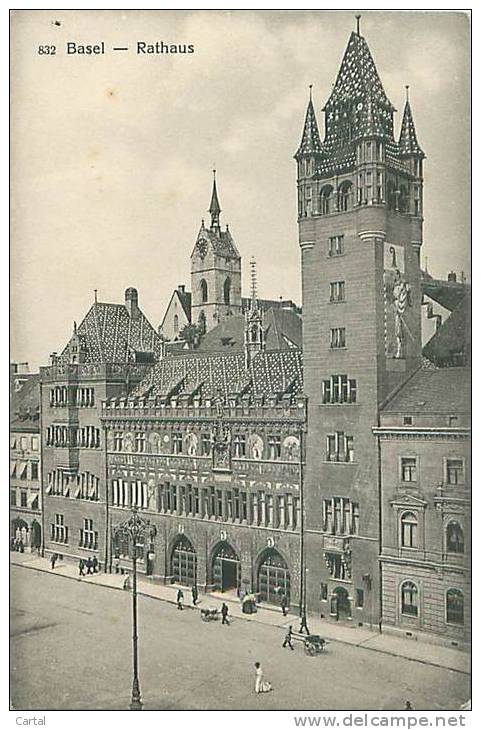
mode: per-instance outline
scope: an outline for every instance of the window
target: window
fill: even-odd
[[[403,482],[417,482],[417,461],[415,457],[401,457],[401,478]]]
[[[38,451],[39,449],[39,440],[38,436],[32,436],[31,443],[31,447],[33,451]]]
[[[31,462],[31,479],[34,480],[38,480],[38,474],[39,476],[38,467],[38,463],[36,462]]]
[[[404,416],[403,419],[403,425],[412,425],[413,423],[413,421],[412,416]]]
[[[321,583],[320,586],[320,600],[323,601],[327,601],[328,597],[328,587],[326,583]]]
[[[331,257],[341,255],[344,253],[344,238],[343,234],[338,236],[329,237],[328,254]]]
[[[272,460],[280,458],[281,454],[281,439],[279,435],[272,435],[272,434],[268,437],[269,451],[269,458]]]
[[[230,304],[231,292],[231,281],[229,277],[227,277],[224,283],[224,303],[228,305]]]
[[[330,282],[330,302],[340,302],[345,301],[345,282],[343,281]]]
[[[456,416],[448,416],[448,425],[451,426],[456,426],[458,422],[458,417]]]
[[[182,432],[178,431],[174,431],[172,435],[173,443],[173,453],[176,454],[180,454],[182,453],[183,441]]]
[[[177,314],[175,314],[173,320],[173,329],[175,334],[177,334],[179,330],[179,319]]]
[[[123,447],[123,433],[121,432],[118,432],[114,433],[114,450],[117,451],[122,451]]]
[[[136,452],[141,453],[145,452],[145,433],[139,432],[135,435],[136,448]]]
[[[418,591],[416,585],[410,581],[403,582],[401,589],[401,610],[402,614],[416,617],[418,614]]]
[[[456,521],[452,521],[447,525],[446,532],[446,546],[447,552],[459,554],[464,554],[464,533],[462,527]]]
[[[338,207],[339,211],[344,212],[350,209],[351,193],[352,183],[349,181],[344,181],[341,185],[338,192]]]
[[[357,587],[356,592],[356,607],[359,608],[363,608],[364,604],[364,590]]]
[[[446,594],[446,619],[447,623],[462,625],[464,624],[464,597],[462,591],[455,589],[449,589]]]
[[[355,379],[350,379],[345,375],[332,375],[329,380],[322,381],[322,404],[328,404],[355,403],[357,395],[357,383]]]
[[[12,506],[16,506],[16,491],[15,489],[11,489],[10,492],[10,505]]]
[[[243,434],[236,434],[234,437],[234,456],[237,458],[241,458],[245,457],[246,453],[246,436]]]
[[[84,519],[83,524],[84,525],[82,529],[80,529],[79,546],[86,549],[94,550],[98,550],[98,532],[93,529],[93,519]]]
[[[401,517],[401,547],[416,548],[417,546],[417,533],[418,523],[417,516],[412,512],[405,512]]]
[[[20,490],[20,506],[26,508],[27,506],[27,491],[25,490]]]
[[[346,331],[344,327],[337,327],[335,328],[331,328],[330,333],[330,348],[335,349],[346,348]]]
[[[354,462],[354,440],[352,436],[347,435],[343,432],[337,432],[334,434],[328,434],[326,441],[326,460],[333,462]]]
[[[323,187],[320,193],[320,215],[328,215],[331,211],[331,196],[333,188],[329,185]]]
[[[20,439],[20,447],[22,451],[28,450],[27,449],[27,438],[26,436],[22,436]]]
[[[336,552],[326,552],[324,555],[327,568],[331,577],[335,579],[346,580],[350,580],[350,568],[344,558],[343,554]]]
[[[350,501],[350,499],[342,497],[325,498],[322,503],[323,531],[333,535],[350,535],[357,534],[359,525],[359,505]]]
[[[446,459],[446,476],[447,484],[452,485],[464,484],[464,464],[462,459]]]
[[[201,452],[203,456],[209,456],[211,453],[212,443],[211,434],[207,432],[203,432],[201,435]]]
[[[201,279],[200,285],[201,299],[202,303],[206,303],[208,300],[208,288],[207,283],[205,279]]]
[[[64,521],[64,515],[60,514],[55,514],[55,521],[51,525],[51,540],[54,542],[66,544],[68,543],[68,527],[65,526]]]
[[[13,435],[10,439],[10,448],[13,449],[11,450],[16,449],[17,441],[16,437],[14,436]]]

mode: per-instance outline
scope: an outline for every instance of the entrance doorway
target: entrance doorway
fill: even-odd
[[[41,527],[39,523],[34,519],[31,526],[31,546],[32,550],[35,549],[40,549],[41,545]]]
[[[220,542],[214,552],[212,570],[215,589],[224,592],[238,589],[240,585],[241,574],[240,565],[240,561],[236,552],[227,542]]]
[[[286,597],[289,604],[290,599],[290,575],[287,564],[284,559],[276,549],[270,549],[265,551],[260,563],[258,573],[258,590],[263,601],[279,605],[281,600],[282,596]]]
[[[196,569],[197,571],[197,557],[193,546],[188,538],[182,535],[177,540],[173,548],[171,560],[171,569],[172,581],[184,585],[192,585],[196,584],[197,578]]]
[[[336,615],[338,620],[348,619],[351,618],[351,603],[348,592],[344,587],[338,587],[334,589],[331,601],[331,613]]]

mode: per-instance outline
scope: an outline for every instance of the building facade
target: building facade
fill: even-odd
[[[42,541],[41,520],[42,505],[40,484],[41,462],[39,416],[40,411],[39,394],[39,376],[31,374],[19,381],[15,369],[11,374],[12,388],[10,432],[10,538],[12,547],[24,551],[40,550]]]

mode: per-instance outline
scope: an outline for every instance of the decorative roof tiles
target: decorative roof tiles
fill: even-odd
[[[322,147],[312,99],[310,98],[307,109],[303,133],[300,145],[296,153],[295,158],[297,159],[303,156],[316,155],[320,154]]]
[[[414,156],[424,158],[424,153],[418,143],[410,104],[409,100],[406,100],[403,116],[399,140],[399,154],[402,156]]]

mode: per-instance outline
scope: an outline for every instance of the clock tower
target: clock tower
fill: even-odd
[[[241,313],[241,257],[227,225],[223,231],[220,222],[221,210],[218,197],[216,182],[216,171],[214,171],[212,194],[209,211],[211,219],[210,226],[206,227],[203,219],[191,257],[192,323],[198,325],[203,332],[207,332],[229,316]]]

